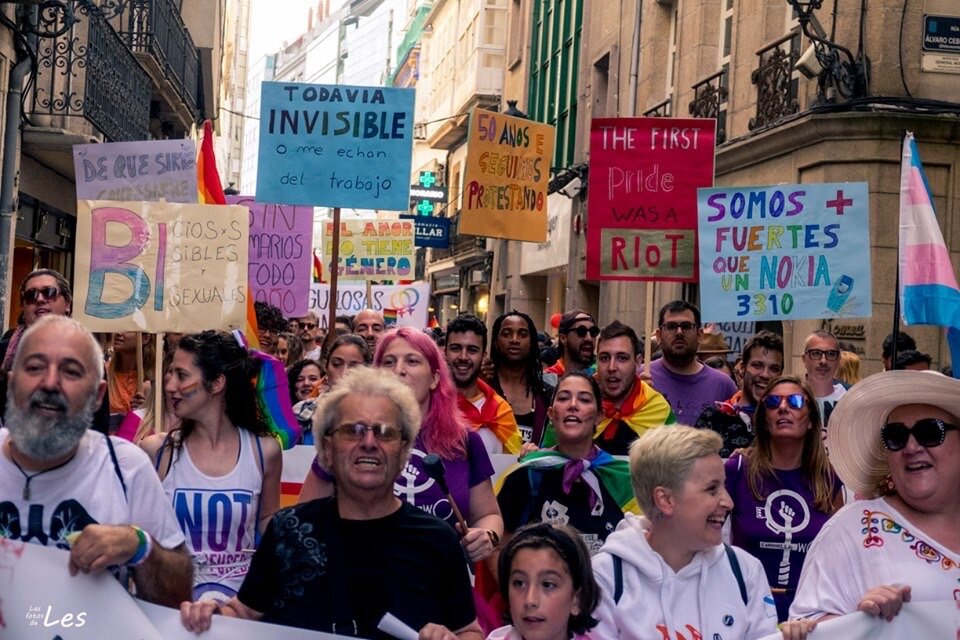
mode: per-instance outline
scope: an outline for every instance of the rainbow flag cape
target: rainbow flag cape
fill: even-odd
[[[676,424],[676,418],[665,398],[648,384],[637,378],[633,389],[618,410],[611,401],[603,399],[602,404],[603,416],[595,429],[594,440],[600,440],[610,427],[608,438],[614,436],[618,422],[624,423],[640,437],[649,429]],[[556,436],[552,423],[547,423],[543,439],[543,447],[556,446]]]
[[[597,455],[591,460],[584,459],[585,468],[581,476],[597,497],[596,503],[602,512],[603,499],[600,490],[600,482],[620,507],[623,513],[631,512],[640,515],[641,511],[633,491],[630,478],[629,464],[626,460],[615,458],[605,451],[597,449]],[[530,469],[547,470],[562,469],[573,459],[558,451],[551,449],[542,449],[524,456],[521,461],[508,467],[496,482],[495,493],[499,494],[507,477],[512,473],[521,469]]]
[[[485,381],[477,379],[478,388],[484,397],[483,409],[478,409],[470,400],[459,392],[457,398],[459,408],[475,431],[481,428],[489,428],[502,444],[505,453],[518,454],[522,445],[522,438],[512,409],[505,399],[500,396]]]
[[[960,377],[960,292],[948,249],[945,244],[936,216],[931,191],[920,158],[916,142],[912,133],[907,131],[903,144],[900,189],[899,260],[901,311],[906,325],[924,324],[941,326],[946,329],[954,377]]]

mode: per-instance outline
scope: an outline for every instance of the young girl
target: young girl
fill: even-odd
[[[579,534],[569,527],[558,527],[540,523],[521,527],[503,549],[497,563],[501,595],[508,604],[508,615],[512,624],[493,631],[486,640],[591,640],[586,632],[598,623],[591,615],[599,602],[599,589],[594,579],[589,552]]]

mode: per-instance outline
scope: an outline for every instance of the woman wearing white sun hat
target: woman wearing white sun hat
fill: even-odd
[[[960,398],[960,381],[936,373],[898,370],[873,375],[856,384],[837,405],[831,417],[827,443],[833,467],[847,488],[866,499],[848,505],[824,525],[809,551],[789,617],[821,619],[858,611],[891,620],[907,601],[954,601],[960,578]]]

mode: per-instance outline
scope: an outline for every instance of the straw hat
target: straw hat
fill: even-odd
[[[697,352],[698,355],[713,355],[728,354],[732,352],[722,335],[713,333],[704,333],[700,340],[700,345]]]
[[[934,406],[960,418],[960,381],[933,371],[916,371],[894,370],[872,375],[855,384],[839,401],[830,416],[827,434],[827,444],[831,464],[843,483],[856,494],[871,498],[878,496],[877,485],[889,472],[885,450],[880,439],[880,430],[890,413],[897,407],[909,404],[924,404]]]

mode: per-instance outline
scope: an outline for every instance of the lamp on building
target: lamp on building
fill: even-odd
[[[816,29],[811,29],[811,23],[816,24],[815,11],[821,8],[823,0],[787,0],[788,4],[796,14],[803,34],[813,42],[816,58],[822,68],[818,89],[818,96],[827,101],[832,100],[825,87],[826,81],[831,80],[838,93],[845,98],[861,98],[867,94],[867,79],[865,61],[846,48],[828,39]]]
[[[228,182],[228,186],[224,190],[224,195],[229,196],[236,196],[240,194],[239,190],[235,188],[235,182],[230,181],[232,182]]]
[[[505,115],[527,119],[528,119],[528,115],[521,111],[516,107],[518,100],[507,100],[508,109],[503,112]]]

